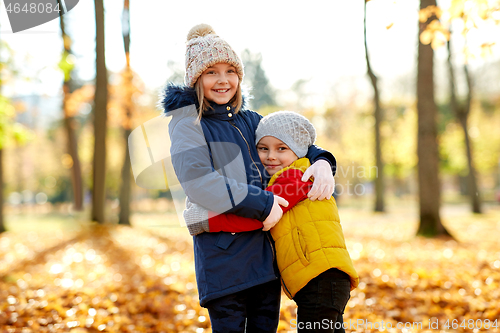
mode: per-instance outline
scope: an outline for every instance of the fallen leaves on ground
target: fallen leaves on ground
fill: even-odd
[[[0,236],[0,332],[20,333],[41,332],[211,332],[207,310],[199,306],[194,273],[192,241],[184,228],[156,228],[88,225],[77,232],[42,231],[23,233],[6,232]],[[348,332],[377,332],[384,328],[386,332],[500,332],[498,328],[485,329],[486,320],[500,320],[500,245],[497,238],[500,233],[500,210],[494,209],[483,215],[465,214],[461,211],[446,215],[445,223],[458,240],[412,238],[417,224],[410,216],[400,213],[382,214],[348,211],[342,216],[348,248],[361,279],[360,286],[352,292],[344,317]],[[293,332],[296,305],[283,295],[279,332]],[[437,322],[439,330],[434,329]]]
[[[151,235],[148,230],[121,226],[93,226],[85,228],[73,238],[65,241],[34,256],[28,265],[9,260],[13,268],[0,278],[0,326],[4,332],[71,332],[75,333],[90,332],[203,332],[209,325],[207,311],[199,306],[192,266],[193,257],[189,237],[163,238]],[[41,236],[23,240],[8,233],[0,237],[0,251],[11,253],[12,249],[23,248],[25,252],[30,252],[46,239]],[[26,258],[22,254],[18,260],[22,261]]]

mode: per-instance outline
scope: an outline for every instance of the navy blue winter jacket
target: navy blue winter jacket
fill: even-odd
[[[167,116],[172,116],[169,126],[172,161],[176,175],[190,200],[212,211],[220,213],[231,213],[264,221],[270,213],[274,200],[273,193],[264,190],[269,177],[260,161],[255,144],[255,130],[262,116],[255,112],[244,109],[236,114],[231,104],[219,105],[212,102],[213,109],[205,112],[200,122],[196,120],[198,107],[196,94],[193,88],[169,84],[165,89],[161,103]],[[208,301],[277,279],[279,273],[275,270],[273,245],[269,232],[257,231],[238,233],[203,233],[194,237],[195,268],[200,301],[203,307]],[[312,161],[325,157],[336,170],[335,158],[328,152],[313,145],[306,156]]]

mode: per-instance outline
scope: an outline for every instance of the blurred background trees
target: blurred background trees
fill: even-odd
[[[249,102],[251,109],[258,110],[266,106],[271,106],[276,105],[275,97],[275,93],[268,79],[262,66],[262,56],[260,53],[256,54],[251,52],[249,49],[245,49],[241,56],[245,71],[245,75],[244,82],[250,89],[249,93],[252,97]]]
[[[500,66],[493,42],[485,40],[479,45],[473,43],[472,35],[483,25],[498,25],[500,9],[497,1],[469,2],[454,0],[444,9],[437,2],[422,0],[413,24],[420,27],[418,53],[414,60],[415,70],[390,79],[378,63],[383,50],[374,42],[376,35],[369,28],[377,14],[373,10],[381,1],[365,1],[366,19],[357,23],[360,28],[364,24],[364,67],[361,74],[345,75],[332,81],[331,87],[314,84],[314,76],[321,76],[323,66],[344,67],[343,63],[328,63],[328,57],[308,76],[297,76],[287,84],[287,88],[277,88],[274,72],[279,63],[269,63],[265,53],[242,48],[241,56],[245,66],[245,84],[253,98],[249,100],[250,108],[264,114],[281,109],[297,110],[312,120],[318,130],[317,144],[333,152],[338,160],[337,195],[339,206],[351,206],[378,211],[386,211],[397,205],[419,210],[420,234],[431,235],[446,233],[440,217],[440,204],[469,204],[473,212],[480,212],[489,205],[495,204],[500,186],[500,84]],[[119,39],[123,48],[123,69],[107,72],[108,49],[104,53],[104,17],[104,3],[95,0],[96,38],[95,81],[81,78],[82,61],[73,47],[78,41],[78,34],[68,28],[68,22],[59,18],[62,52],[57,70],[61,78],[60,96],[48,97],[42,91],[43,82],[35,77],[25,81],[14,69],[17,56],[9,54],[8,47],[2,42],[2,86],[8,90],[1,111],[2,137],[15,138],[16,122],[33,132],[35,140],[2,139],[5,207],[8,214],[27,212],[77,214],[80,207],[95,221],[129,224],[134,213],[141,211],[173,209],[168,191],[143,190],[132,183],[126,140],[131,130],[160,113],[156,105],[161,84],[153,87],[144,82],[134,69],[141,61],[134,60],[134,50],[130,42],[139,21],[134,21],[133,5],[125,0],[120,11],[120,34],[105,37]],[[165,81],[183,83],[184,66],[181,59],[164,59],[162,64],[150,63],[151,72],[165,66]],[[19,80],[34,89],[29,97],[13,93]],[[42,116],[46,109],[57,110],[57,116]],[[291,72],[302,63],[286,64]],[[387,24],[386,30],[399,29],[398,25]],[[292,56],[284,52],[283,63]],[[338,52],[351,52],[340,47]],[[313,39],[313,31],[305,34]]]
[[[5,183],[4,163],[16,164],[10,159],[4,157],[4,152],[7,147],[15,147],[19,148],[24,146],[34,138],[30,130],[16,120],[18,111],[10,98],[3,95],[3,86],[9,83],[18,73],[13,59],[14,53],[12,49],[4,42],[0,38],[0,233],[6,231],[4,219],[4,208],[5,200],[4,195]],[[18,109],[22,109],[22,105],[18,105]]]

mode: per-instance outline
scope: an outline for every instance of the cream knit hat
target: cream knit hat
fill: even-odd
[[[265,136],[272,136],[282,141],[300,158],[304,157],[307,153],[308,149],[314,142],[316,138],[316,132],[314,126],[303,116],[297,113],[289,111],[277,111],[266,116],[261,120],[256,130],[256,144]]]
[[[244,76],[243,65],[241,60],[228,43],[216,35],[212,27],[206,24],[200,24],[193,27],[189,32],[187,37],[186,58],[186,67],[185,84],[190,87],[194,87],[195,84],[200,75],[209,67],[219,63],[227,63],[235,67],[240,81],[242,81]]]

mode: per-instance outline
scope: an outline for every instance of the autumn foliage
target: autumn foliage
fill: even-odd
[[[0,238],[0,332],[197,332],[211,332],[207,310],[199,306],[194,273],[192,243],[187,231],[176,224],[162,226],[140,226],[136,222],[136,227],[84,225],[73,231],[52,230],[3,233]],[[428,322],[439,320],[440,330],[447,332],[473,332],[470,328],[445,329],[446,320],[460,324],[473,319],[475,325],[500,318],[500,246],[496,238],[500,231],[500,210],[496,208],[481,216],[474,216],[464,210],[456,210],[446,214],[445,223],[459,241],[413,238],[417,222],[408,212],[382,214],[345,210],[343,215],[345,235],[350,253],[361,278],[361,285],[352,292],[344,317],[346,324],[360,320],[373,323],[391,323],[394,332],[403,332],[395,329],[397,323],[422,323],[420,328],[410,329],[405,332],[432,332]],[[295,318],[295,304],[283,296],[279,332],[293,331],[291,323]],[[380,330],[357,326],[346,331],[373,332]],[[500,332],[498,328],[490,327],[489,332]]]
[[[76,233],[31,233],[19,235],[5,234],[0,237],[2,256],[0,272],[3,276],[0,285],[0,326],[7,332],[34,332],[195,332],[197,328],[209,328],[206,311],[199,307],[192,268],[192,255],[188,238],[166,239],[153,235],[145,229],[138,230],[125,227],[109,227],[89,226]]]

